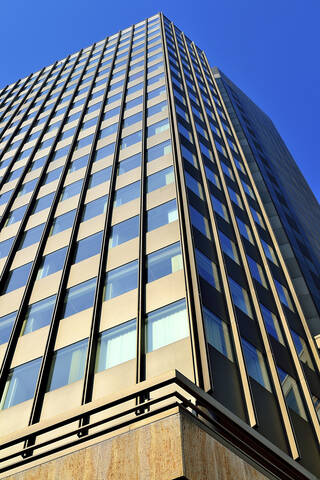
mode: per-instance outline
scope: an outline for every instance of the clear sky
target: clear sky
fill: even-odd
[[[17,80],[74,52],[161,11],[189,36],[200,48],[204,49],[211,64],[219,66],[234,82],[271,117],[319,201],[320,199],[320,170],[319,166],[320,138],[319,123],[320,99],[319,25],[320,15],[320,0],[164,0],[157,2],[150,0],[56,0],[51,2],[44,0],[15,0],[2,2],[1,11],[0,46],[1,44],[0,87]]]

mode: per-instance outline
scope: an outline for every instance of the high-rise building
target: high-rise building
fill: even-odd
[[[204,52],[161,13],[109,37],[7,87],[0,90],[0,269],[0,423],[1,433],[0,478],[126,479],[211,480],[316,479],[320,474],[319,448],[320,432],[320,358],[312,334],[319,333],[316,257],[320,263],[319,247],[310,222],[319,222],[319,207],[315,200],[304,217],[304,206],[312,196],[307,187],[296,193],[301,175],[269,119],[217,69],[212,72]]]

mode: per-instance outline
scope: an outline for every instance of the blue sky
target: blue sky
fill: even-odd
[[[16,0],[12,2],[3,2],[1,9],[2,18],[0,34],[1,56],[0,88],[99,40],[161,11],[181,28],[200,48],[204,49],[211,64],[219,66],[237,85],[271,117],[318,199],[320,199],[319,157],[320,145],[319,119],[320,103],[319,21],[320,15],[320,0],[197,0],[165,0],[158,2],[142,0],[123,1],[91,0],[57,0],[50,2],[35,0]]]

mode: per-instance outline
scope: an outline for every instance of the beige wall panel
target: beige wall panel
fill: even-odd
[[[134,107],[129,109],[130,110],[125,110],[124,113],[123,117],[124,119],[129,117],[141,111],[142,111],[142,106],[141,104]]]
[[[116,189],[118,189],[129,184],[134,182],[140,180],[141,176],[141,167],[137,167],[137,168],[131,170],[117,177],[116,184]]]
[[[5,343],[0,345],[0,369],[2,364],[2,363],[5,353],[7,347],[7,343]]]
[[[112,157],[109,156],[109,157],[101,159],[102,160],[96,161],[92,164],[92,169],[91,167],[90,173],[93,173],[100,170],[104,168],[106,168],[112,165]]]
[[[116,133],[113,133],[115,134],[109,136],[105,138],[100,139],[97,143],[97,147],[95,148],[99,149],[105,146],[115,142],[116,138]],[[113,153],[109,155],[106,157],[109,161],[109,157],[113,158]]]
[[[0,411],[0,428],[1,436],[20,430],[28,425],[28,422],[31,410],[32,400],[29,400],[8,408]]]
[[[16,198],[16,199],[13,204],[11,210],[13,210],[22,206],[28,203],[29,203],[30,200],[32,195],[32,192],[30,192],[26,194],[21,196],[21,197]]]
[[[17,366],[42,356],[44,352],[48,333],[49,331],[49,325],[33,332],[23,336],[19,338],[15,351],[12,362],[11,367]]]
[[[147,101],[147,108],[148,108],[156,104],[160,103],[165,100],[167,100],[167,96],[165,91],[164,93],[152,99]]]
[[[147,126],[149,126],[162,120],[168,117],[168,113],[167,109],[163,111],[158,113],[147,119]]]
[[[14,269],[29,262],[33,261],[38,247],[39,243],[38,243],[31,245],[28,247],[18,251],[16,253],[10,269]]]
[[[116,393],[133,385],[136,383],[135,360],[134,359],[116,366],[95,374],[94,382],[93,397],[93,401],[105,396]]]
[[[16,310],[18,310],[24,292],[25,286],[10,292],[4,295],[0,296],[0,308],[1,316],[3,316]]]
[[[79,240],[97,232],[101,231],[104,227],[105,216],[106,215],[102,214],[93,218],[81,223],[80,225],[77,239]]]
[[[12,237],[15,236],[19,228],[20,224],[20,222],[17,222],[7,227],[3,227],[3,228],[0,233],[0,241],[2,241]]]
[[[148,254],[180,240],[180,236],[179,225],[178,220],[169,224],[147,233],[146,242],[146,253]]]
[[[83,178],[84,176],[85,171],[85,167],[70,173],[67,175],[65,181],[64,186],[70,185],[72,183]]]
[[[57,189],[58,184],[59,180],[58,179],[45,185],[40,188],[39,192],[37,197],[39,198],[44,196],[48,194],[56,191]]]
[[[26,226],[28,229],[45,222],[47,221],[50,209],[51,208],[47,208],[43,210],[30,216],[27,223],[27,226]]]
[[[81,405],[81,398],[83,383],[83,379],[75,382],[47,393],[45,395],[43,407],[41,416],[41,420],[48,419],[65,412],[65,411]]]
[[[62,215],[62,214],[74,209],[77,208],[79,200],[79,195],[76,195],[59,203],[57,206],[55,214],[55,217]]]
[[[46,255],[50,253],[63,247],[68,246],[70,239],[72,229],[70,228],[49,237],[46,243],[45,249],[43,254]],[[26,250],[25,248],[23,251]]]
[[[80,158],[85,155],[90,153],[91,147],[91,145],[87,145],[87,146],[81,148],[81,149],[74,151],[73,155],[72,156],[72,160],[74,160]],[[65,160],[64,161],[65,163]]]
[[[57,336],[54,349],[56,350],[81,340],[85,338],[89,337],[92,318],[93,308],[89,308],[75,314],[64,319],[60,320]]]
[[[52,162],[51,161],[48,167],[47,172],[49,172],[56,169],[57,168],[65,165],[65,159],[61,158],[60,158],[56,160]]]
[[[87,203],[109,193],[109,188],[110,182],[108,181],[94,187],[88,190],[86,194],[85,201]]]
[[[115,208],[113,211],[112,220],[112,225],[119,223],[140,213],[140,198],[131,201],[125,204]]]
[[[136,154],[137,153],[141,152],[141,142],[137,142],[139,143],[135,144],[128,148],[123,149],[119,151],[119,161],[130,157],[131,156]]]
[[[106,270],[108,271],[113,269],[121,265],[128,263],[133,260],[137,259],[139,254],[139,241],[138,237],[128,241],[115,247],[109,249],[108,253],[107,260]]]
[[[163,142],[169,139],[170,139],[170,129],[167,129],[167,130],[157,135],[155,135],[147,139],[147,148],[151,148],[153,146]]]
[[[147,202],[147,208],[148,210],[168,201],[176,197],[176,187],[174,183],[173,183],[160,188],[148,194],[147,195],[146,204]]]
[[[192,354],[190,340],[190,336],[184,339],[165,346],[146,354],[146,380],[162,374],[172,369],[176,369],[182,373],[192,381],[194,381],[193,364]]]
[[[99,331],[103,331],[107,329],[111,328],[124,322],[132,319],[136,317],[137,313],[137,288],[124,294],[104,302],[103,301],[102,307],[100,323]]]
[[[86,259],[78,263],[71,266],[70,272],[67,285],[67,288],[78,284],[96,276],[97,276],[98,272],[99,264],[100,254],[91,257]]]
[[[161,170],[172,165],[173,161],[172,154],[170,153],[158,159],[154,160],[151,162],[147,163],[147,169],[146,167],[147,174],[148,176]]]
[[[121,137],[123,138],[127,136],[142,130],[142,120],[140,121],[135,123],[123,129],[121,133]]]
[[[183,270],[182,270],[175,273],[168,275],[146,285],[146,311],[147,313],[168,304],[185,297],[186,295],[185,286],[185,282]]]
[[[33,303],[57,293],[61,277],[62,270],[57,272],[35,282],[34,285],[29,304]]]

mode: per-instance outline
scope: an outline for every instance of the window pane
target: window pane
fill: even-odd
[[[191,220],[192,225],[204,235],[209,239],[211,239],[210,229],[208,221],[200,212],[190,205],[189,207]]]
[[[237,263],[240,264],[240,263],[236,246],[234,242],[232,241],[225,235],[220,231],[219,232],[220,239],[221,245],[221,247],[224,253]]]
[[[174,174],[173,167],[171,166],[147,177],[147,193],[149,193],[157,189],[167,185],[171,183],[174,183]]]
[[[248,294],[247,291],[243,288],[236,282],[230,277],[229,278],[229,283],[233,301],[235,305],[247,315],[252,318],[253,318],[251,307]]]
[[[81,179],[68,185],[63,188],[60,200],[61,201],[65,200],[74,196],[80,193],[83,181],[83,179]]]
[[[94,157],[94,162],[102,159],[114,153],[114,151],[115,143],[112,143],[101,148],[96,151]]]
[[[38,280],[54,273],[62,269],[67,251],[67,247],[63,247],[65,248],[60,249],[49,254],[44,257],[43,258],[38,272],[37,279]]]
[[[103,332],[99,335],[98,344],[96,363],[95,371],[98,372],[102,371],[135,358],[136,354],[136,321],[135,319],[115,327]]]
[[[5,409],[28,400],[33,397],[37,379],[41,361],[41,359],[37,359],[14,368],[10,371],[2,396],[0,404],[0,409]]]
[[[45,224],[44,223],[37,226],[26,231],[23,235],[21,239],[21,243],[19,247],[19,251],[20,250],[40,241]]]
[[[222,217],[225,221],[229,222],[229,218],[226,206],[219,200],[214,196],[212,194],[211,197],[212,205],[216,213]]]
[[[111,234],[109,242],[109,248],[114,247],[128,241],[138,236],[139,234],[139,216],[135,216],[125,221],[115,225],[112,227]]]
[[[243,222],[237,216],[237,222],[240,233],[251,243],[254,244],[254,243],[251,231],[248,225]]]
[[[63,310],[60,318],[65,318],[74,314],[92,307],[93,305],[95,291],[96,285],[96,278],[94,278],[74,286],[68,289],[65,297]]]
[[[124,174],[125,173],[135,168],[140,167],[141,163],[141,152],[137,154],[132,156],[120,162],[118,168],[118,175]]]
[[[0,243],[0,258],[3,258],[7,256],[10,250],[12,245],[15,238],[16,237],[12,237],[8,239],[1,242]]]
[[[100,170],[90,175],[89,184],[88,183],[88,188],[92,188],[94,187],[110,180],[111,172],[112,168],[110,165],[110,167]]]
[[[294,311],[294,308],[288,291],[286,287],[284,286],[279,282],[275,279],[274,278],[274,282],[279,296],[281,302],[285,305],[292,311]]]
[[[167,224],[176,221],[178,218],[178,214],[177,207],[175,199],[170,201],[152,209],[147,212],[147,230],[148,232]]]
[[[81,341],[58,350],[54,354],[50,372],[46,391],[48,392],[66,385],[70,384],[83,378],[85,366],[88,341],[87,339]]]
[[[17,222],[21,220],[23,217],[27,207],[27,205],[23,205],[23,206],[16,209],[10,212],[8,216],[6,223],[5,221],[5,226],[8,226]]]
[[[127,264],[110,271],[106,273],[105,294],[104,299],[108,300],[123,294],[129,291],[137,288],[138,274],[138,261],[136,260]]]
[[[146,157],[148,162],[152,161],[163,156],[168,154],[172,152],[171,146],[171,142],[172,141],[168,140],[152,147],[147,150],[147,155]]]
[[[275,314],[261,304],[260,305],[261,311],[268,333],[274,337],[277,340],[284,345],[284,342],[282,333],[279,324],[278,320]]]
[[[206,329],[207,339],[208,343],[218,350],[221,353],[230,360],[233,361],[233,356],[228,325],[209,310],[204,307],[203,310],[204,318]]]
[[[101,197],[86,204],[83,211],[82,221],[85,221],[90,219],[98,215],[105,213],[107,206],[108,195],[104,195],[106,196]]]
[[[267,285],[264,272],[260,264],[259,264],[249,256],[247,256],[247,258],[250,270],[252,277],[260,283],[267,289]]]
[[[89,154],[87,154],[77,159],[72,162],[69,168],[69,173],[76,171],[86,166],[88,162],[89,158]]]
[[[147,137],[150,137],[154,135],[159,134],[169,129],[169,122],[168,118],[167,118],[147,127]]]
[[[187,313],[185,299],[183,299],[154,311],[148,314],[146,318],[146,335],[145,339],[146,343],[146,352],[152,352],[152,351],[167,345],[180,340],[189,336],[188,318]]]
[[[314,366],[306,343],[304,339],[291,329],[291,334],[298,354],[300,361],[301,361],[307,365],[313,370],[314,370]]]
[[[141,141],[142,137],[142,131],[139,131],[132,134],[121,139],[120,148],[120,149],[124,149],[129,147]]]
[[[32,264],[32,262],[30,262],[9,272],[7,280],[4,289],[3,294],[4,294],[8,293],[25,285],[27,281]]]
[[[242,338],[241,341],[242,341],[243,351],[249,376],[255,380],[268,390],[271,391],[271,387],[265,363],[262,353],[258,350],[251,344]]]
[[[183,268],[182,258],[180,244],[179,242],[157,251],[147,256],[147,283],[154,281],[160,278],[180,270]]]
[[[277,367],[279,376],[283,391],[286,401],[288,407],[294,411],[299,415],[305,420],[307,419],[301,396],[299,390],[297,383],[290,375],[279,367]]]
[[[197,249],[195,249],[197,267],[199,275],[211,285],[215,287],[218,290],[220,290],[220,287],[218,275],[217,268],[214,262],[213,262],[205,255]]]
[[[74,264],[100,253],[101,249],[102,237],[103,233],[101,231],[93,235],[87,237],[78,241],[75,248],[74,259]]]
[[[0,318],[0,344],[6,343],[9,339],[14,322],[16,318],[17,312],[18,311],[11,313],[4,316]]]
[[[35,303],[29,306],[25,317],[22,329],[21,335],[27,334],[43,327],[50,324],[51,318],[55,303],[56,297],[55,295]]]
[[[54,235],[72,227],[74,220],[76,212],[76,210],[72,210],[68,212],[55,218],[52,224],[50,235]]]
[[[140,181],[138,181],[119,189],[115,192],[115,198],[114,202],[115,207],[117,207],[137,198],[140,196]]]

